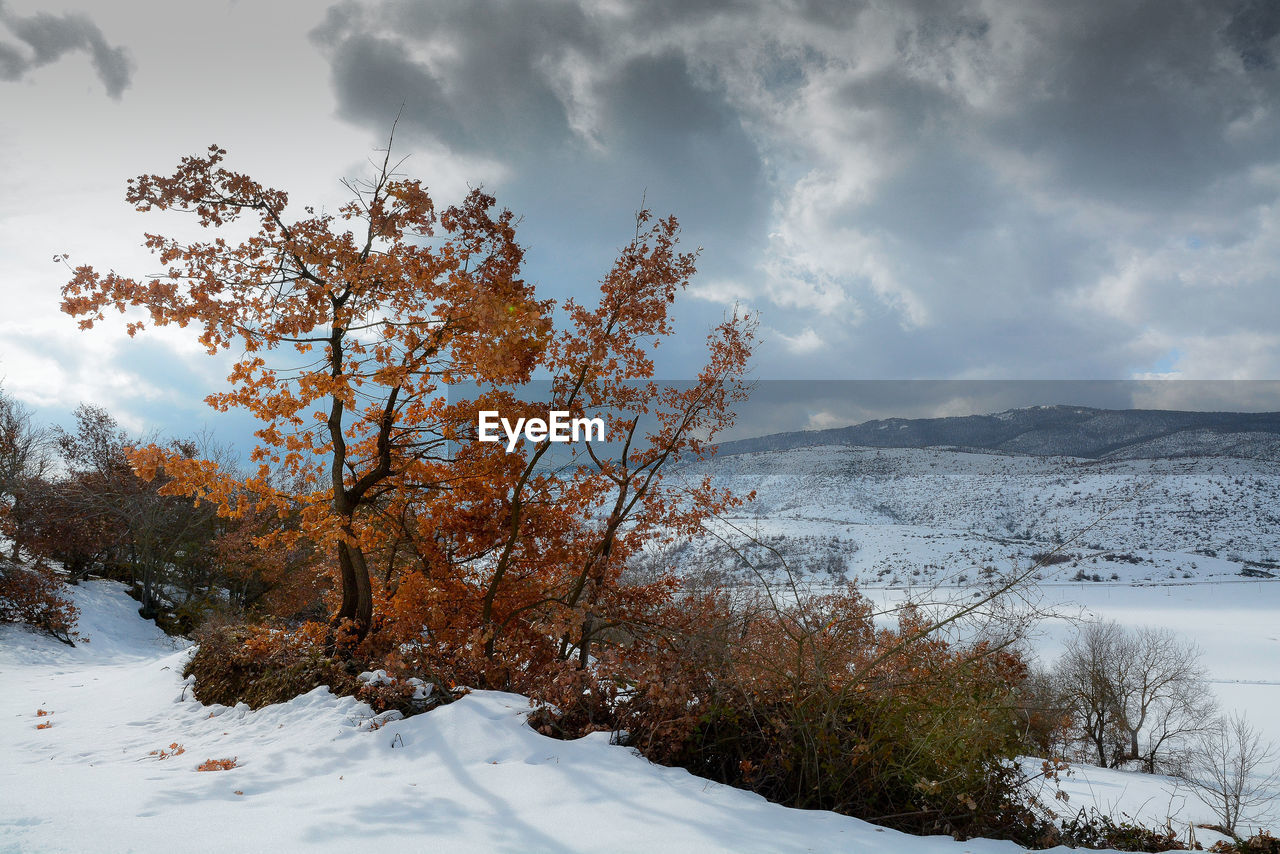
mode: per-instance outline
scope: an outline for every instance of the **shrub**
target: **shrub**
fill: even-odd
[[[896,630],[876,629],[870,603],[852,588],[837,594],[803,597],[794,605],[733,601],[713,596],[680,604],[683,630],[647,640],[647,668],[618,690],[619,726],[628,731],[627,741],[653,761],[685,767],[697,774],[752,790],[787,806],[833,810],[919,833],[985,834],[1027,838],[1045,832],[1044,822],[1022,802],[1012,760],[1020,751],[1020,730],[1012,698],[1026,671],[1017,657],[987,645],[950,643],[938,637],[916,611],[906,610]]]
[[[47,570],[8,565],[0,569],[0,622],[19,623],[31,626],[70,646],[81,637],[75,630],[80,611],[72,601],[63,595],[61,582]]]
[[[358,677],[359,687],[355,693],[356,698],[369,704],[376,714],[391,710],[397,710],[407,717],[427,710],[442,703],[451,701],[453,693],[443,688],[440,684],[413,677],[398,679],[380,670],[361,673]]]
[[[1266,817],[1275,801],[1274,793],[1280,782],[1280,769],[1273,767],[1278,753],[1275,743],[1263,740],[1263,733],[1242,715],[1233,713],[1218,718],[1199,734],[1186,751],[1178,775],[1215,814],[1221,828],[1234,837],[1243,821],[1257,820],[1256,809]]]
[[[1229,841],[1220,841],[1210,848],[1210,851],[1226,854],[1280,854],[1280,838],[1275,837],[1266,831],[1261,831],[1251,837]]]
[[[242,701],[254,709],[274,703],[287,701],[320,685],[329,685],[335,693],[354,694],[358,687],[355,677],[340,660],[327,653],[325,646],[327,627],[316,623],[305,623],[293,629],[264,626],[210,626],[196,632],[197,650],[184,668],[183,675],[195,675],[194,695],[202,702],[229,705]]]
[[[340,656],[330,651],[330,634],[327,625],[309,622],[293,628],[238,625],[207,626],[195,632],[199,647],[184,669],[184,675],[195,675],[194,696],[203,703],[217,703],[230,706],[242,701],[255,709],[274,703],[283,702],[325,684],[336,694],[351,695],[369,704],[377,714],[395,708],[407,717],[452,698],[450,692],[431,687],[421,679],[400,680],[386,676],[373,680],[359,678],[360,662],[345,654]]]
[[[1146,827],[1126,821],[1116,822],[1109,816],[1094,809],[1087,812],[1083,809],[1073,818],[1063,823],[1060,837],[1055,841],[1066,846],[1093,849],[1111,849],[1136,852],[1162,852],[1188,849],[1171,827],[1156,829]]]

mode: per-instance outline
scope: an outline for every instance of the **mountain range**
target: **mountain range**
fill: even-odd
[[[721,443],[717,454],[721,456],[829,445],[841,445],[880,448],[941,448],[1039,456],[1067,456],[1092,459],[1136,459],[1193,456],[1227,456],[1280,461],[1280,412],[1245,413],[1156,410],[1115,410],[1065,405],[1052,405],[1009,410],[994,414],[914,419],[890,418],[840,428],[788,432]]]

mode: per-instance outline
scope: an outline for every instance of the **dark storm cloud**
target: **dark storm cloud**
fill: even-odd
[[[1135,204],[1182,204],[1240,167],[1274,151],[1276,76],[1266,71],[1271,48],[1257,37],[1242,41],[1223,37],[1250,7],[1230,4],[1154,0],[1091,5],[1053,4],[1042,27],[1046,30],[1036,41],[1038,56],[1024,67],[1024,75],[1009,91],[1019,109],[987,127],[986,132],[1026,153],[1047,155],[1062,180],[1102,197]],[[1260,122],[1262,126],[1234,138],[1227,132],[1235,122]]]
[[[1280,373],[1280,107],[1280,5],[1262,0],[1137,0],[962,2],[616,2],[612,4],[377,0],[339,4],[313,36],[330,58],[341,114],[354,121],[383,128],[404,102],[406,123],[453,151],[486,158],[508,169],[501,196],[535,223],[552,217],[586,246],[616,245],[616,211],[636,206],[641,191],[678,214],[707,250],[702,266],[708,297],[744,299],[764,310],[771,375],[1121,377],[1172,367],[1198,376],[1273,376]],[[574,265],[574,246],[535,225],[535,239],[555,265]]]
[[[553,231],[538,232],[546,217],[530,217],[527,238],[558,261],[573,262],[574,247],[616,248],[628,215],[646,199],[661,212],[677,211],[688,226],[703,225],[690,236],[712,249],[717,233],[763,229],[768,203],[758,151],[723,92],[677,46],[657,45],[652,49],[617,51],[617,28],[578,3],[444,2],[436,3],[340,4],[312,36],[329,53],[341,114],[357,122],[384,128],[404,104],[402,123],[463,154],[491,158],[512,168],[516,177],[502,187],[503,202],[524,213],[555,210],[558,232],[576,235],[571,244]],[[689,6],[681,15],[697,18],[711,13]],[[587,283],[602,272],[597,258]]]
[[[402,122],[456,151],[509,165],[517,176],[503,187],[503,202],[522,212],[556,211],[557,231],[538,232],[546,217],[530,217],[529,239],[560,262],[575,254],[573,246],[615,247],[622,232],[615,227],[602,231],[602,215],[610,226],[625,225],[626,213],[647,201],[706,228],[692,236],[712,248],[717,232],[762,229],[768,205],[757,148],[742,127],[736,110],[710,80],[699,74],[679,47],[656,45],[653,50],[617,51],[617,29],[577,2],[439,2],[336,6],[313,36],[329,53],[342,114],[358,122],[384,127],[404,104]],[[695,18],[706,14],[691,4],[681,15]],[[556,234],[574,233],[572,244]],[[589,281],[602,272],[597,263]]]
[[[420,124],[447,145],[487,155],[525,150],[531,153],[569,141],[571,134],[561,99],[552,85],[547,65],[576,47],[586,47],[594,55],[599,49],[583,44],[582,13],[574,5],[476,2],[459,1],[431,5],[399,4],[375,12],[372,18],[364,8],[351,4],[334,7],[313,37],[329,47],[341,109],[349,118],[383,124],[404,104],[407,124]]]
[[[133,66],[126,49],[109,45],[98,26],[85,15],[69,13],[58,15],[43,12],[28,16],[21,16],[8,11],[0,3],[0,24],[27,49],[0,41],[0,80],[17,81],[34,69],[53,63],[69,52],[86,51],[95,71],[111,98],[119,99],[130,84]]]

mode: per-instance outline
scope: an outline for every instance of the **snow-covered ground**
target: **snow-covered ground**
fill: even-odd
[[[1226,835],[1195,825],[1213,822],[1210,812],[1184,784],[1171,777],[1085,765],[1074,765],[1055,783],[1046,783],[1041,792],[1041,801],[1054,809],[1065,819],[1074,818],[1082,809],[1087,813],[1093,809],[1112,818],[1115,823],[1128,822],[1155,829],[1172,828],[1183,843],[1194,840],[1207,849],[1219,840],[1230,840]],[[1025,760],[1028,775],[1040,766],[1039,760]],[[1240,830],[1252,833],[1252,825],[1242,822]],[[1066,794],[1065,800],[1054,797],[1056,788]]]
[[[1010,842],[911,837],[833,813],[787,809],[755,795],[654,765],[598,735],[569,743],[544,737],[523,724],[529,706],[522,696],[478,691],[447,707],[371,730],[369,707],[319,688],[290,702],[261,709],[206,707],[193,700],[180,672],[187,653],[135,615],[135,604],[115,584],[90,581],[74,591],[90,643],[71,649],[12,625],[0,628],[0,852],[349,852],[353,850],[563,852],[810,852],[853,851],[892,854],[994,854],[1021,850]],[[197,772],[196,766],[208,759],[236,759],[232,770]]]

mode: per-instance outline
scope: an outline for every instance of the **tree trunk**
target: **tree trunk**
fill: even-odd
[[[338,551],[342,585],[342,602],[334,618],[335,627],[348,620],[355,631],[354,644],[361,642],[368,634],[371,624],[373,607],[371,582],[366,560],[361,548],[344,542],[339,544]]]

